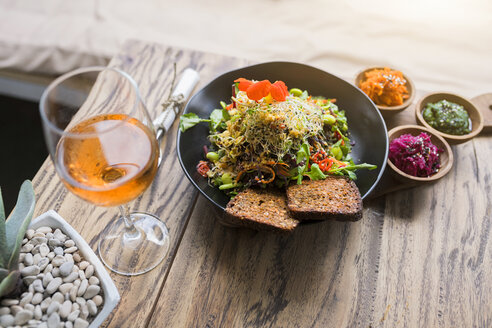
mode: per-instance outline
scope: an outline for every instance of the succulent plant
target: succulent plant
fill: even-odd
[[[19,254],[26,231],[32,218],[35,204],[35,197],[31,181],[27,180],[21,186],[16,205],[6,221],[1,189],[0,192],[0,297],[10,294],[15,291],[21,276],[19,269]]]

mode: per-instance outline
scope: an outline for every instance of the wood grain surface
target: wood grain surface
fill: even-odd
[[[132,278],[111,274],[121,294],[121,302],[105,325],[113,327],[145,327],[158,297],[188,221],[191,209],[198,194],[186,178],[177,160],[176,146],[177,122],[163,140],[161,147],[163,158],[159,171],[153,183],[145,193],[132,204],[132,209],[153,213],[160,217],[166,224],[170,232],[171,244],[169,255],[163,263],[149,273]],[[119,55],[114,57],[110,64],[129,73],[138,83],[142,97],[152,117],[156,117],[161,110],[161,105],[167,98],[173,75],[173,64],[177,65],[178,74],[189,66],[200,72],[201,79],[197,89],[221,73],[246,64],[245,60],[230,58],[221,58],[220,62],[215,55],[134,41],[126,43]],[[55,172],[51,161],[47,159],[33,180],[37,199],[36,216],[50,209],[54,209],[72,225],[87,241],[96,251],[99,234],[104,234],[104,228],[119,215],[117,208],[107,208],[97,207],[79,199],[64,188]]]
[[[488,136],[480,136],[472,141],[453,147],[455,162],[453,170],[435,184],[392,193],[366,202],[363,219],[355,223],[327,222],[301,226],[291,235],[283,235],[224,227],[217,220],[218,213],[206,199],[197,195],[179,167],[175,152],[176,123],[163,142],[165,161],[150,189],[134,203],[134,208],[158,214],[170,229],[172,244],[170,254],[163,265],[144,275],[130,278],[113,275],[123,300],[104,326],[111,327],[492,327],[492,290],[491,199],[492,145]],[[201,71],[201,86],[220,73],[247,64],[245,60],[133,41],[128,42],[111,64],[129,72],[140,85],[144,99],[152,115],[156,115],[169,87],[172,63],[176,61],[180,71],[189,66]],[[75,227],[95,248],[99,234],[104,233],[104,226],[117,216],[117,209],[97,208],[80,200],[66,191],[55,174],[51,163],[47,161],[34,179],[38,203],[35,214],[54,208]],[[414,118],[411,107],[397,116],[387,119],[388,126]]]

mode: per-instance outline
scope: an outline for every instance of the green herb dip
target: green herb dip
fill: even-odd
[[[445,133],[455,135],[463,135],[471,132],[471,122],[468,114],[463,106],[446,100],[442,100],[436,103],[428,103],[423,112],[423,116],[425,121],[434,128]]]

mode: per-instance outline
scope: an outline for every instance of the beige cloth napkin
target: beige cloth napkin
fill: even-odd
[[[387,65],[401,69],[412,77],[418,89],[423,91],[444,90],[458,93],[469,97],[492,91],[492,2],[488,0],[416,0],[412,1],[356,0],[342,1],[324,0],[264,0],[228,1],[222,0],[200,1],[189,0],[169,1],[147,0],[66,1],[62,0],[26,1],[0,0],[0,67],[38,73],[61,73],[80,66],[105,63],[128,37],[247,58],[257,61],[274,60],[293,60],[311,64],[347,79],[352,79],[359,70],[370,65]]]

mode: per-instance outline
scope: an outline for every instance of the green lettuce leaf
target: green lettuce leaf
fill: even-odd
[[[321,180],[326,179],[327,176],[321,171],[318,164],[315,163],[311,165],[311,167],[310,171],[306,172],[305,175],[309,177],[312,180]]]
[[[223,111],[222,109],[214,109],[210,115],[210,130],[213,132],[215,132],[219,126],[222,121],[224,120]]]
[[[183,114],[180,118],[179,128],[181,132],[184,132],[197,124],[201,122],[209,122],[212,120],[208,119],[202,119],[199,117],[194,113],[186,113],[188,114]]]

